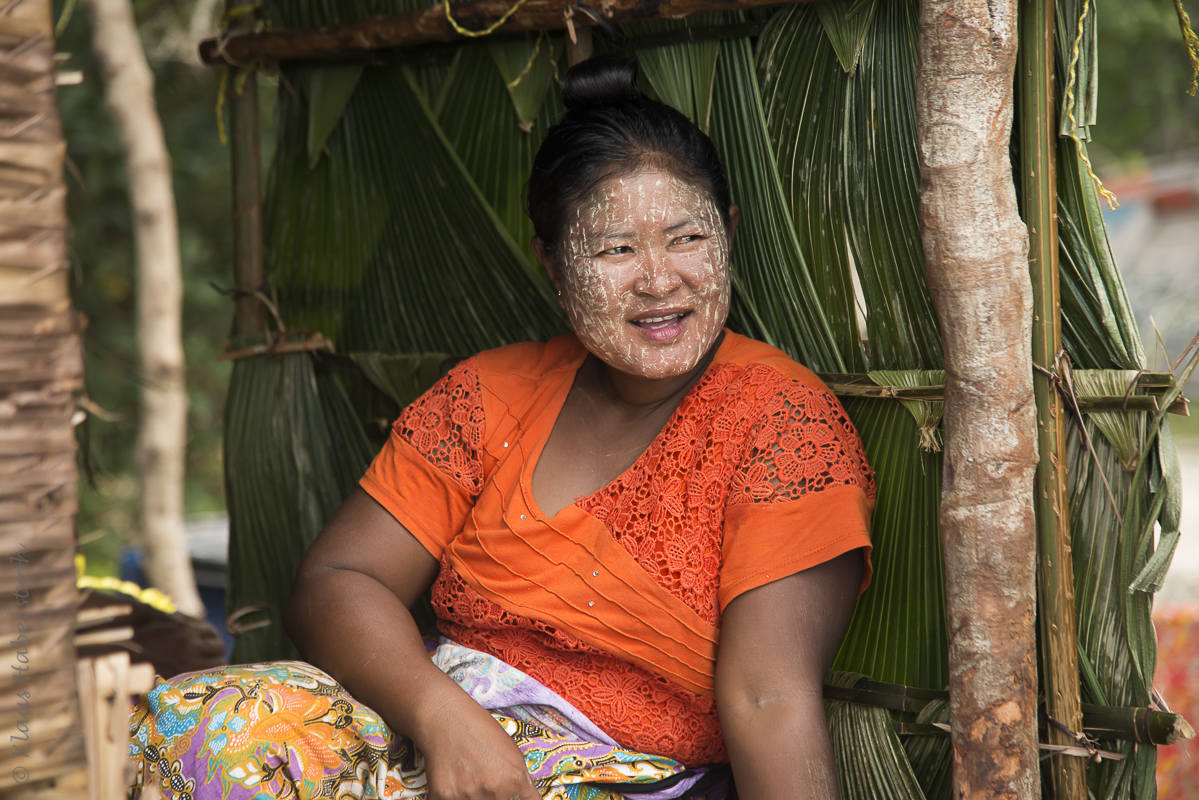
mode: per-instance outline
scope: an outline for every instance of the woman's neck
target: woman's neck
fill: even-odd
[[[706,353],[692,369],[681,375],[655,379],[638,376],[616,370],[597,358],[592,358],[596,388],[612,401],[647,412],[669,402],[677,405],[678,400],[696,384],[714,358],[722,343],[725,333],[721,332]]]

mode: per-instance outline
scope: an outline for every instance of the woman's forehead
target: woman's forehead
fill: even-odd
[[[575,220],[585,228],[645,220],[655,222],[693,217],[698,221],[710,224],[718,217],[714,202],[706,190],[668,171],[645,170],[625,175],[613,176],[600,183],[578,210]]]

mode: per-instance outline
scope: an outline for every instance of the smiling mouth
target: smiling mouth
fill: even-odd
[[[675,311],[662,313],[630,321],[646,339],[658,344],[671,344],[683,335],[693,311]]]
[[[632,321],[633,324],[646,330],[653,331],[658,331],[671,328],[679,324],[685,318],[690,316],[691,312],[673,312],[666,314]]]

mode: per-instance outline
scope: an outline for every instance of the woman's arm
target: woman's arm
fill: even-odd
[[[840,790],[822,699],[822,685],[846,630],[856,600],[863,569],[862,553],[856,550],[786,578],[755,588],[735,598],[723,612],[716,678],[716,697],[722,727],[740,797],[750,800],[839,800]]]
[[[538,797],[520,751],[492,717],[431,662],[409,609],[437,576],[438,562],[407,529],[365,492],[357,488],[339,509],[302,559],[285,614],[284,627],[305,658],[331,675],[357,699],[380,714],[394,732],[410,737],[425,755],[430,800],[488,800],[492,798],[534,800]]]

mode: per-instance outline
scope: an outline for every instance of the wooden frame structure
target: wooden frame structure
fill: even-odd
[[[45,758],[18,783],[61,777],[84,750],[77,697],[73,646],[88,642],[76,636],[73,542],[70,519],[74,512],[73,397],[81,373],[78,328],[65,295],[62,271],[65,227],[61,179],[62,146],[54,107],[49,2],[16,0],[0,18],[0,43],[36,99],[25,109],[33,123],[0,136],[0,162],[17,171],[0,176],[0,228],[7,232],[3,242],[33,242],[36,260],[0,268],[0,291],[11,290],[20,303],[0,302],[0,413],[35,416],[44,434],[35,453],[0,428],[0,546],[11,559],[0,567],[9,584],[26,586],[39,610],[30,638],[39,642],[38,696],[56,726],[39,734]],[[1042,663],[1049,714],[1072,730],[1147,731],[1152,742],[1180,735],[1181,729],[1161,714],[1123,719],[1081,706],[1064,462],[1065,408],[1054,381],[1061,349],[1061,313],[1058,284],[1053,94],[1053,4],[1047,0],[1026,0],[1021,31],[1022,145],[1036,165],[1022,180],[1029,229],[1035,315],[1032,340],[1041,462],[1036,483]],[[609,0],[596,8],[563,0],[478,0],[306,31],[255,31],[252,0],[228,0],[230,32],[201,46],[203,60],[237,67],[288,60],[335,60],[389,49],[464,40],[460,30],[514,32],[578,28],[571,61],[586,57],[588,36],[581,29],[639,20],[674,19],[698,12],[740,10],[780,4],[779,0]],[[264,287],[261,164],[256,86],[252,79],[227,95],[232,127],[236,307],[235,331],[254,334],[265,329],[263,306],[253,295]],[[1055,797],[1084,800],[1088,794],[1080,760],[1059,755],[1050,761]],[[877,387],[842,376],[832,384],[839,394],[941,399],[943,387]],[[145,679],[106,661],[81,672],[80,685],[109,684],[108,702]],[[904,687],[876,684],[844,697],[910,710]],[[1081,398],[1084,408],[1158,409],[1154,396]],[[20,730],[20,693],[0,691],[0,730]],[[79,784],[46,787],[29,797],[78,796]],[[1075,743],[1064,731],[1051,729],[1051,742],[1065,748]],[[12,771],[6,760],[0,774],[0,790],[13,788]],[[1144,375],[1140,382],[1165,391],[1166,375]],[[37,189],[8,179],[19,172],[44,182]],[[21,613],[15,606],[0,611],[14,630]],[[103,760],[93,741],[87,759]]]
[[[200,58],[207,64],[235,64],[344,58],[392,48],[461,41],[469,37],[458,30],[476,31],[493,30],[498,33],[569,29],[659,19],[678,19],[697,13],[746,10],[812,0],[606,0],[597,8],[567,0],[527,0],[514,6],[506,0],[474,0],[445,6],[435,5],[423,10],[370,18],[357,22],[308,30],[248,31],[244,21],[222,38],[205,40],[200,47]],[[243,8],[239,2],[229,8]]]
[[[1034,167],[1021,178],[1030,241],[1029,262],[1033,287],[1035,321],[1032,334],[1040,466],[1036,477],[1038,614],[1042,644],[1041,666],[1048,714],[1071,731],[1081,731],[1094,715],[1084,722],[1081,702],[1065,469],[1066,409],[1055,379],[1062,351],[1054,143],[1057,134],[1053,82],[1054,6],[1051,0],[1022,0],[1020,29],[1020,140]],[[229,15],[236,22],[225,36],[203,42],[199,51],[204,62],[238,67],[261,62],[298,61],[322,62],[368,57],[386,50],[466,40],[468,32],[494,31],[498,33],[572,29],[580,25],[609,27],[613,23],[653,19],[676,19],[697,12],[738,10],[781,4],[776,0],[610,0],[596,8],[566,0],[528,0],[512,5],[506,0],[475,0],[308,30],[254,31],[246,0],[228,0]],[[262,285],[260,214],[247,205],[258,191],[257,144],[250,141],[258,111],[252,90],[228,95],[234,131],[233,168],[235,187],[236,283],[244,298]],[[942,400],[944,387],[901,388],[870,385],[852,376],[831,376],[830,387],[843,396],[883,396]],[[1082,760],[1059,755],[1051,759],[1049,774],[1055,797],[1083,800],[1088,796]],[[1077,397],[1076,408],[1158,409],[1154,397]],[[264,329],[252,302],[239,304],[235,328],[240,332]],[[1173,386],[1172,375],[1141,375],[1141,380],[1163,393]],[[1050,727],[1049,742],[1062,749],[1078,744],[1066,731]],[[1186,414],[1185,398],[1179,397],[1171,411]]]

